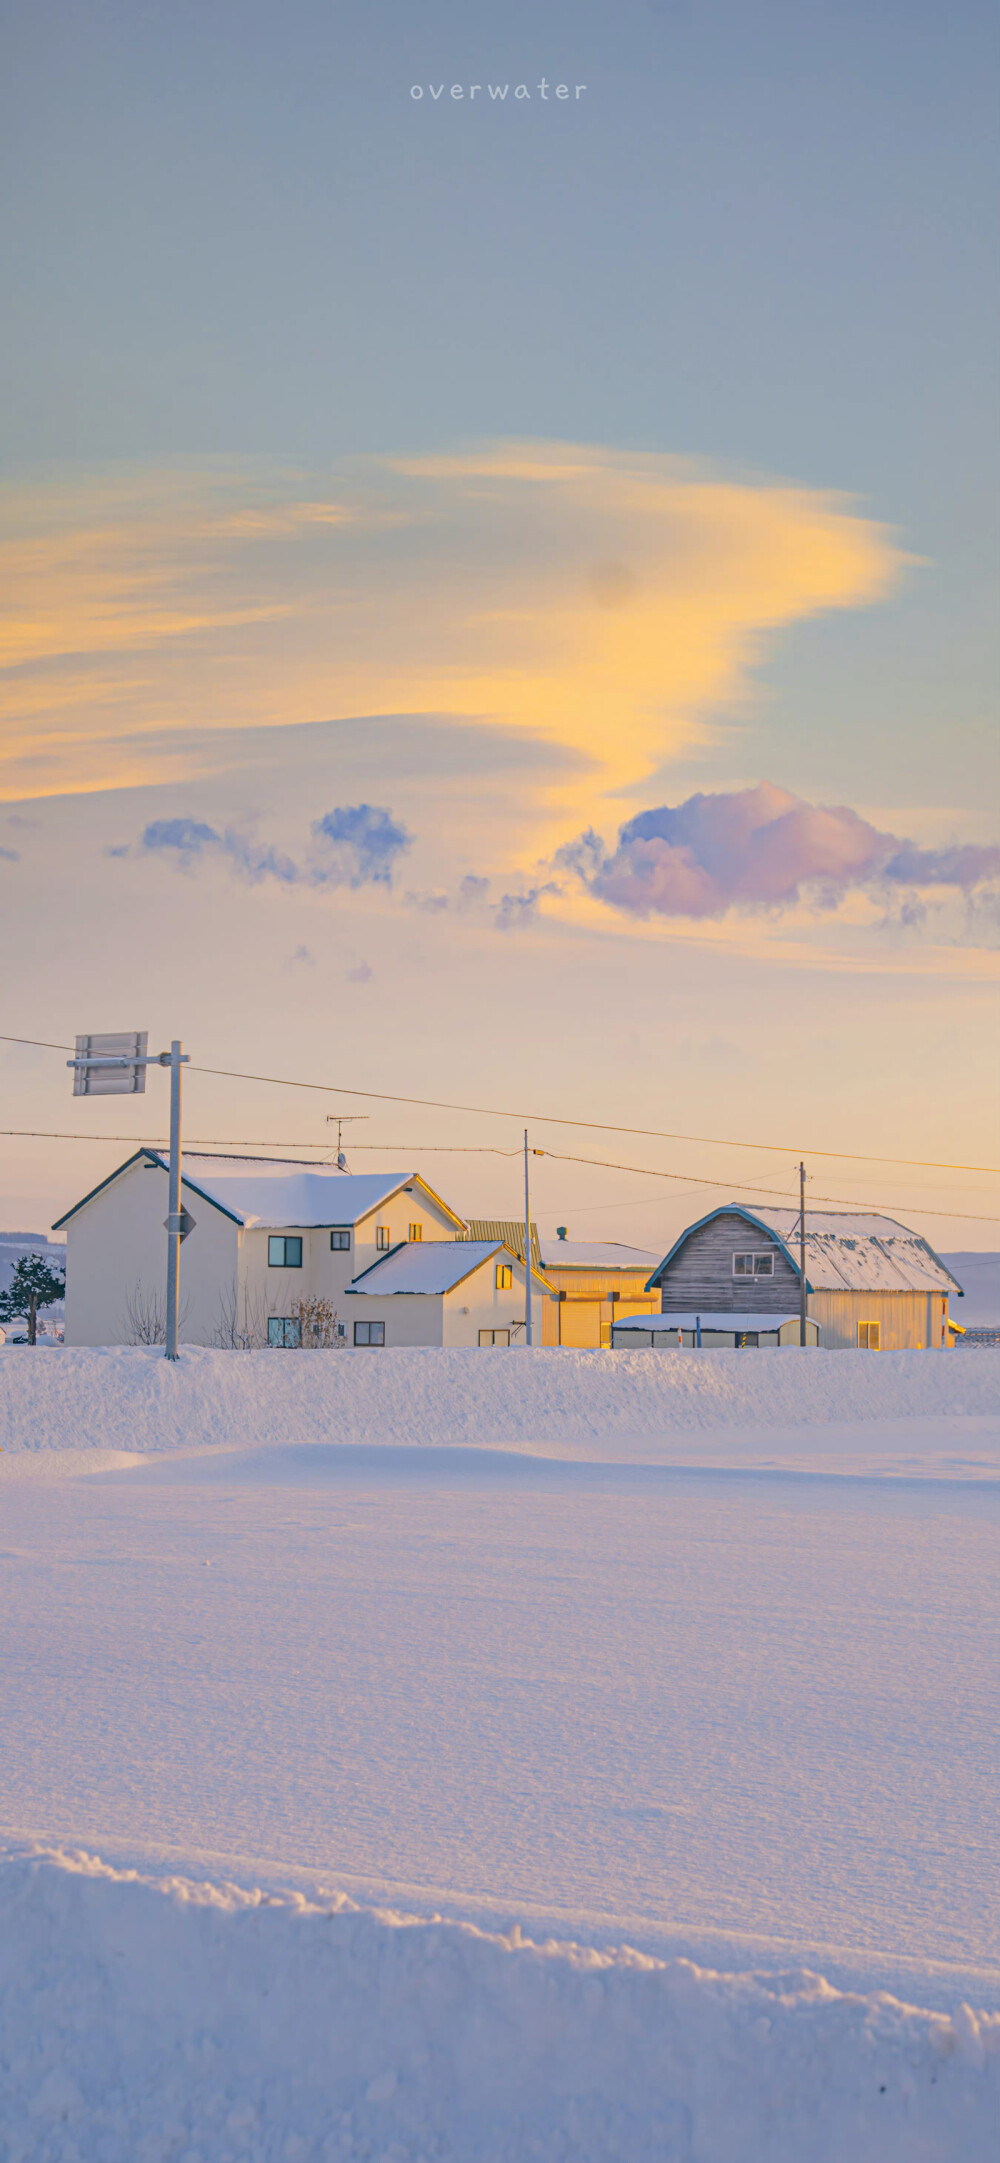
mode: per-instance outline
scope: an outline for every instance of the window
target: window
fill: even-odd
[[[880,1323],[876,1321],[858,1322],[858,1348],[880,1350]]]
[[[376,1230],[376,1246],[378,1251],[385,1251],[389,1249],[391,1242],[390,1229],[386,1226],[378,1226]]]
[[[302,1236],[270,1235],[268,1241],[268,1265],[274,1267],[302,1268]]]
[[[422,1224],[418,1223],[411,1223],[408,1227],[408,1240],[411,1242],[418,1242],[422,1240]]]
[[[354,1327],[354,1343],[356,1347],[364,1346],[379,1347],[384,1346],[385,1338],[385,1324],[379,1320],[370,1322],[355,1322]]]
[[[751,1252],[733,1254],[733,1276],[738,1277],[772,1277],[774,1273],[774,1257],[772,1252]]]
[[[502,1291],[512,1289],[512,1269],[510,1265],[497,1264],[495,1271],[495,1288]]]
[[[759,1336],[757,1332],[749,1331],[735,1333],[735,1349],[741,1349],[759,1346]]]
[[[494,1330],[488,1329],[480,1329],[478,1335],[479,1347],[509,1346],[510,1340],[510,1329],[503,1328]]]
[[[338,1228],[331,1231],[330,1236],[330,1247],[332,1251],[349,1251],[351,1243],[351,1234],[349,1228]]]
[[[296,1318],[270,1317],[268,1321],[268,1346],[274,1348],[298,1348],[301,1344],[301,1322]]]

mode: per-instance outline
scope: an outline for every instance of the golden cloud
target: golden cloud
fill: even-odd
[[[710,714],[745,697],[770,633],[822,611],[874,603],[890,590],[904,559],[885,530],[833,496],[785,485],[728,481],[663,456],[557,444],[503,444],[442,458],[350,461],[334,479],[231,466],[85,480],[73,489],[12,490],[7,541],[0,549],[3,767],[0,794],[11,797],[135,785],[147,739],[146,779],[159,780],[172,735],[191,745],[200,733],[391,714],[443,716],[515,728],[574,752],[572,794],[553,804],[553,836],[592,813],[605,792],[639,783],[668,757],[705,734]]]

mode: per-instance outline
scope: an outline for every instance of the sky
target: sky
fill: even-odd
[[[2,16],[5,341],[0,367],[3,1026],[3,1044],[2,1224],[39,1231],[143,1139],[165,1133],[165,1084],[153,1074],[143,1101],[73,1102],[63,1056],[78,1031],[133,1028],[186,1042],[188,1139],[322,1154],[339,1110],[354,1169],[416,1168],[468,1215],[520,1208],[522,1128],[531,1126],[534,1209],[544,1227],[663,1250],[685,1224],[731,1196],[789,1197],[803,1152],[816,1201],[888,1208],[946,1250],[996,1246],[995,964],[1000,834],[996,781],[995,30],[992,8],[632,0],[448,5],[13,0]],[[207,1067],[326,1084],[330,1095],[207,1074]]]

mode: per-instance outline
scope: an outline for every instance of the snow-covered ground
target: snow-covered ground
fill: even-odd
[[[175,1370],[153,1352],[67,1352],[45,1360],[0,1350],[0,1630],[1,1996],[9,2090],[2,2163],[328,2159],[667,2158],[678,2163],[980,2163],[995,2140],[1000,1999],[995,1883],[996,1453],[997,1354],[186,1354]]]

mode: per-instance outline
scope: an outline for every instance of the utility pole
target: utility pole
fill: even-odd
[[[172,1040],[170,1051],[149,1056],[146,1032],[77,1036],[75,1058],[66,1063],[74,1072],[74,1096],[144,1093],[148,1066],[169,1067],[171,1076],[168,1186],[166,1311],[165,1318],[165,1357],[176,1362],[178,1355],[180,1246],[196,1224],[181,1202],[181,1068],[188,1060],[180,1040]]]
[[[805,1223],[805,1181],[806,1177],[804,1162],[800,1162],[799,1171],[800,1197],[799,1246],[800,1283],[799,1292],[800,1349],[807,1345],[807,1291],[806,1268]]]
[[[533,1344],[531,1262],[531,1235],[529,1179],[529,1152],[528,1129],[524,1130],[524,1181],[525,1203],[525,1257],[526,1279],[526,1334],[525,1343],[530,1348]]]
[[[183,1056],[181,1040],[172,1040],[169,1057],[170,1075],[170,1128],[167,1225],[168,1243],[166,1299],[165,1357],[172,1362],[178,1359],[178,1331],[181,1240],[185,1234],[181,1204],[181,1089]],[[160,1064],[168,1063],[167,1055],[160,1054]]]

